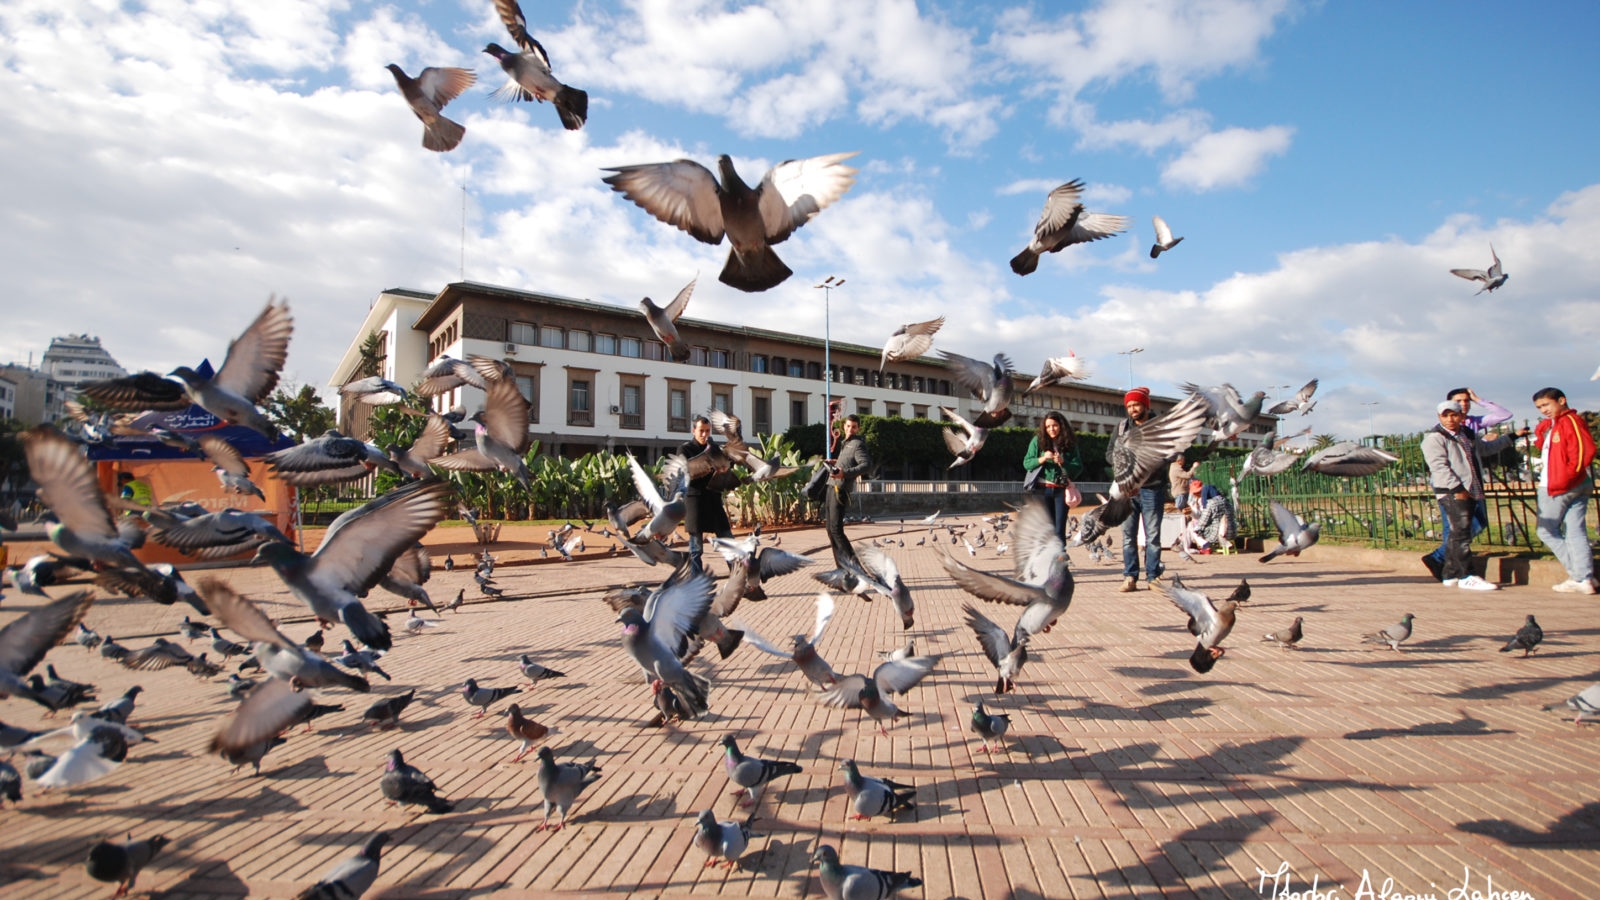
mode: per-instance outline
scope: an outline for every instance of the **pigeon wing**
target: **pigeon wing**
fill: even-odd
[[[901,343],[893,355],[897,359],[914,359],[926,353],[931,347],[935,335],[946,321],[942,316],[933,320],[905,325]]]
[[[399,556],[448,515],[453,501],[453,488],[446,482],[418,481],[395,490],[339,517],[330,528],[312,559],[310,577],[331,581],[358,595],[374,587]]]
[[[937,658],[924,656],[895,660],[891,659],[879,665],[874,671],[873,678],[880,692],[884,694],[904,694],[930,673]]]
[[[825,705],[837,708],[860,708],[860,693],[867,687],[868,679],[861,675],[850,675],[840,679],[828,690],[817,695],[818,700]]]
[[[417,460],[424,463],[443,454],[451,438],[451,434],[448,423],[438,415],[429,413],[424,429],[407,451],[408,455]]]
[[[248,641],[268,643],[283,649],[296,649],[299,645],[283,634],[253,602],[234,591],[230,585],[216,578],[206,578],[197,583],[196,588],[222,624]]]
[[[682,579],[670,578],[653,596],[647,609],[652,637],[663,645],[670,648],[678,647],[688,633],[694,629],[710,608],[713,598],[713,584],[709,575],[690,571]]]
[[[1098,213],[1085,213],[1080,215],[1068,234],[1066,243],[1071,244],[1092,242],[1122,233],[1129,227],[1130,221],[1126,216]]]
[[[82,621],[94,599],[91,591],[78,591],[53,601],[47,605],[33,610],[7,624],[0,632],[0,668],[17,676],[24,676],[42,660],[50,649],[60,642]]]
[[[1043,595],[1038,587],[1021,583],[1008,578],[978,571],[967,566],[941,552],[940,562],[958,586],[970,594],[981,599],[1023,606],[1031,604]]]
[[[1085,184],[1080,180],[1073,180],[1052,190],[1048,196],[1035,229],[1035,236],[1038,241],[1044,242],[1082,212],[1081,203],[1081,195]]]
[[[992,664],[997,666],[1010,653],[1011,643],[1004,629],[983,615],[969,604],[963,604],[962,608],[967,617],[967,624],[976,635],[985,654]]]
[[[983,362],[948,351],[941,351],[941,356],[950,364],[954,378],[963,388],[971,392],[977,399],[986,400],[994,390],[996,385],[993,364]]]
[[[1049,572],[1050,563],[1066,550],[1063,541],[1056,535],[1052,513],[1042,498],[1030,496],[1018,514],[1012,530],[1012,547],[1016,579],[1029,585],[1042,585]]]
[[[1457,276],[1470,281],[1485,282],[1489,281],[1489,275],[1482,270],[1476,269],[1459,268],[1450,270],[1451,273]]]
[[[1197,394],[1191,394],[1165,414],[1130,429],[1117,444],[1114,476],[1121,496],[1131,496],[1159,468],[1164,466],[1178,452],[1190,446],[1198,436],[1209,413],[1205,399]]]
[[[484,421],[486,430],[495,441],[512,449],[520,455],[525,452],[530,441],[528,430],[529,403],[517,387],[514,379],[507,378],[488,383],[484,408]]]
[[[308,712],[314,701],[309,693],[295,690],[288,681],[274,678],[250,691],[246,698],[234,712],[223,719],[213,737],[209,748],[210,752],[227,752],[234,753],[272,738],[293,724]]]
[[[668,319],[674,322],[684,313],[697,283],[697,277],[686,285],[663,310]]]
[[[1163,245],[1168,244],[1172,241],[1172,233],[1170,228],[1166,222],[1159,216],[1153,216],[1153,222],[1156,238],[1156,242]]]
[[[442,108],[476,82],[476,74],[471,70],[452,67],[430,67],[422,70],[417,77],[418,89],[437,107]]]
[[[231,475],[249,477],[250,470],[239,451],[225,440],[214,435],[200,437],[198,441],[209,462]]]
[[[787,160],[773,167],[765,176],[759,191],[759,208],[769,244],[778,244],[825,208],[840,199],[853,184],[857,170],[841,164],[843,160],[856,156],[856,151],[826,155],[800,160]]]
[[[1276,501],[1270,503],[1272,516],[1275,524],[1280,533],[1280,540],[1286,544],[1303,529],[1298,517],[1284,505]]]
[[[789,574],[801,568],[815,563],[811,558],[776,548],[769,547],[762,549],[755,561],[758,568],[758,573],[763,580]]]
[[[810,643],[815,644],[820,638],[834,615],[836,604],[833,594],[826,592],[820,592],[816,601],[816,617],[814,627],[809,639]]]
[[[258,405],[277,385],[280,373],[286,361],[289,341],[293,331],[293,321],[287,304],[270,301],[265,309],[240,336],[230,343],[225,361],[213,380],[213,384]]]
[[[653,480],[630,452],[628,458],[635,487],[639,494],[641,501],[648,506],[652,513],[659,513],[665,502],[657,490]]]
[[[606,170],[616,173],[603,179],[613,189],[661,221],[685,231],[698,240],[710,244],[720,244],[725,233],[721,205],[722,190],[711,171],[691,160],[680,159],[675,162],[619,167]]]
[[[40,425],[22,435],[29,473],[38,486],[38,497],[67,528],[84,535],[104,539],[116,538],[117,534],[100,488],[94,467],[75,444],[50,425]]]
[[[83,387],[80,394],[113,411],[137,412],[146,410],[175,411],[187,409],[191,404],[183,385],[153,372],[145,371],[131,376],[94,382]]]

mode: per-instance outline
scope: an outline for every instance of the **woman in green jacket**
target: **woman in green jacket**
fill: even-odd
[[[1082,472],[1082,465],[1073,435],[1064,417],[1058,412],[1053,411],[1046,414],[1028,448],[1024,461],[1024,467],[1028,474],[1027,482],[1031,491],[1043,497],[1051,507],[1057,536],[1064,541],[1069,512],[1067,497],[1069,490],[1075,490],[1072,480]]]

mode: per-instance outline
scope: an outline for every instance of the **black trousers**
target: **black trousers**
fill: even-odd
[[[1445,555],[1442,572],[1443,579],[1448,580],[1464,578],[1470,575],[1467,564],[1472,536],[1471,520],[1476,501],[1458,499],[1452,496],[1441,498],[1440,503],[1449,523],[1449,531],[1445,546]]]
[[[841,497],[841,492],[833,483],[827,487],[825,502],[825,526],[831,547],[836,559],[841,559],[847,556],[853,556],[853,552],[845,535],[843,521],[848,500],[848,493]]]

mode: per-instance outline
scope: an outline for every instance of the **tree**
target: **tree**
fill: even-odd
[[[1328,433],[1314,435],[1312,442],[1309,447],[1308,452],[1313,453],[1326,449],[1338,441],[1337,436]]]
[[[382,374],[384,363],[386,359],[386,342],[383,334],[377,331],[373,331],[368,334],[358,351],[360,361],[356,370],[356,375],[360,378],[377,376]]]
[[[336,412],[325,406],[312,385],[302,385],[294,394],[281,385],[264,403],[267,418],[281,431],[289,434],[297,443],[322,434],[336,425]]]

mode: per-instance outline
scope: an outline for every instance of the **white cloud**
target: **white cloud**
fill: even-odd
[[[1295,129],[1285,126],[1269,126],[1258,130],[1231,128],[1209,134],[1196,141],[1162,169],[1162,183],[1168,187],[1204,192],[1224,187],[1237,187],[1247,182],[1263,169],[1268,158],[1287,153]]]
[[[1031,179],[1022,179],[1011,182],[996,189],[996,193],[1003,196],[1021,194],[1036,194],[1046,195],[1062,183],[1058,179],[1050,178],[1035,178]]]

